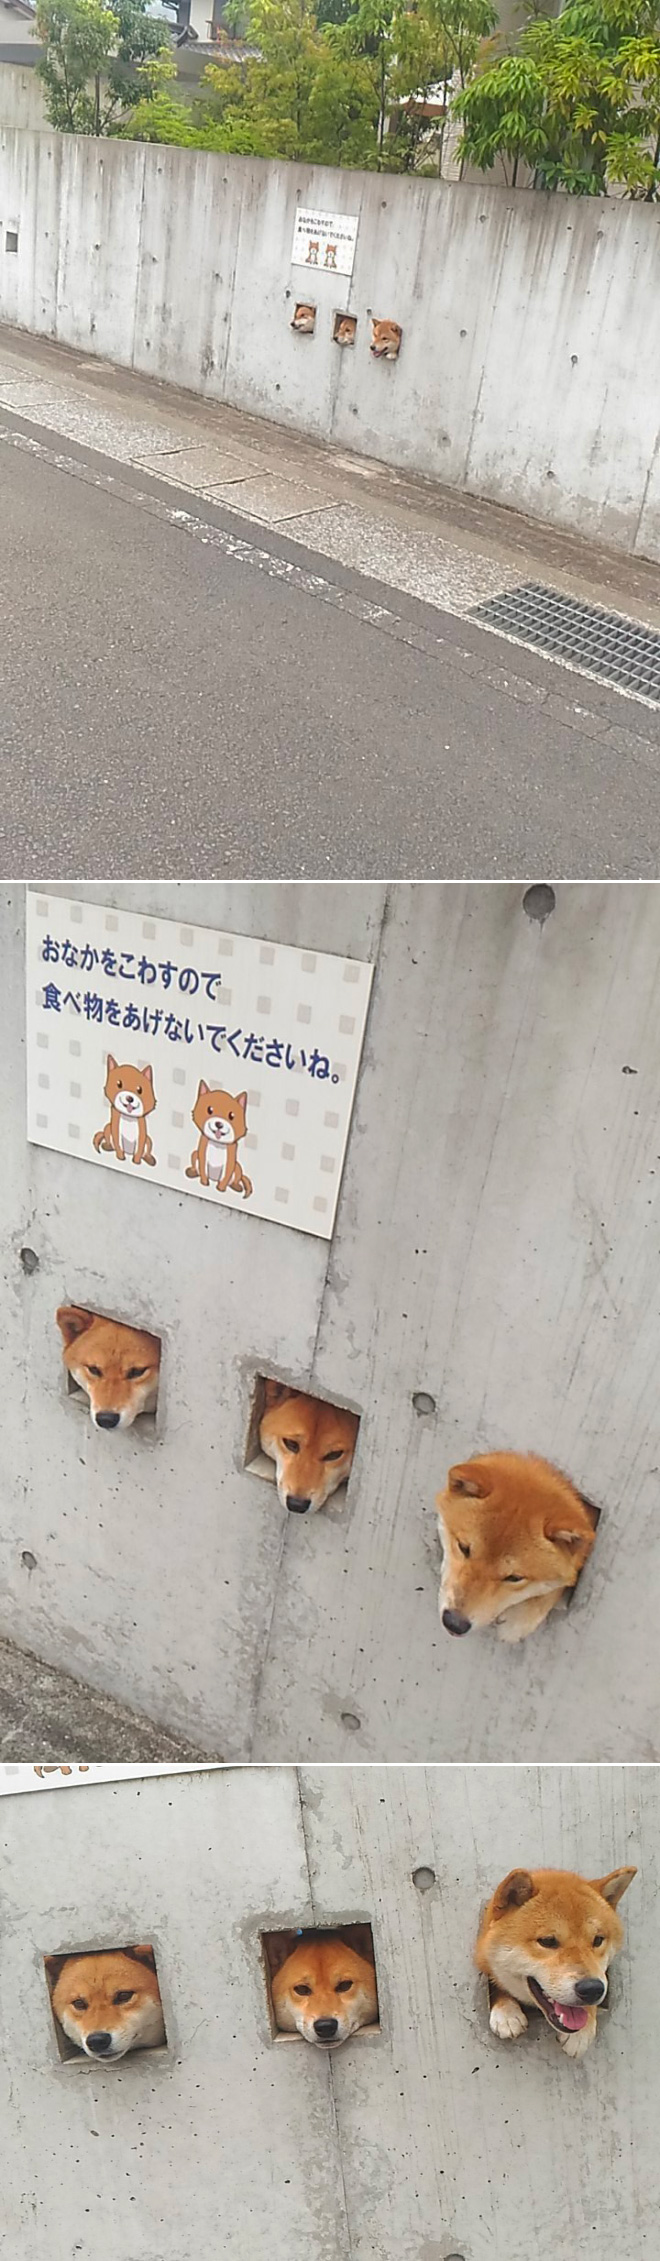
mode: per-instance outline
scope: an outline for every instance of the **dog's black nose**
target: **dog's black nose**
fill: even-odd
[[[112,2044],[112,2036],[110,2032],[104,2031],[98,2031],[87,2035],[87,2047],[96,2054],[101,2055],[107,2054]]]
[[[311,1499],[308,1497],[301,1497],[291,1494],[287,1494],[286,1504],[289,1511],[302,1514],[308,1511],[311,1505]]]
[[[595,1978],[576,1981],[575,1994],[579,2003],[591,2005],[599,2003],[603,2000],[606,1990],[604,1981]]]
[[[442,1614],[442,1624],[453,1635],[464,1635],[471,1629],[471,1621],[459,1612],[447,1608]]]
[[[102,1411],[95,1415],[95,1421],[96,1425],[106,1429],[113,1429],[119,1425],[120,1417],[118,1413],[113,1411]]]
[[[338,2030],[338,2019],[334,2018],[321,2018],[314,2021],[314,2031],[319,2039],[323,2041],[330,2041],[334,2039]]]

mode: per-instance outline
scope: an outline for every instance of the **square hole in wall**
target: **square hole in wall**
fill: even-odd
[[[259,1936],[271,2034],[276,2044],[296,2042],[308,2046],[336,2046],[345,2039],[367,2040],[381,2031],[372,1925],[366,1920],[319,1927],[286,1928],[278,1931],[265,1931]],[[314,2029],[311,2041],[292,2024],[287,2030],[278,2020],[297,2015]],[[344,2037],[330,2030],[335,2019],[341,2029],[342,2017],[358,2016],[357,2026]],[[289,1985],[281,1976],[292,1955],[297,1957]],[[327,2029],[317,2033],[317,2021]]]
[[[17,228],[7,227],[5,237],[5,249],[7,253],[17,254],[19,246],[19,236]]]
[[[254,1379],[244,1466],[248,1472],[277,1486],[281,1504],[295,1514],[313,1513],[332,1500],[342,1506],[352,1471],[361,1418],[354,1410],[260,1372]]]
[[[142,1429],[155,1434],[161,1355],[161,1339],[145,1330],[76,1304],[61,1304],[55,1318],[61,1334],[67,1393],[91,1416],[94,1426],[106,1433],[130,1427],[138,1418]]]
[[[155,1954],[152,1944],[127,1944],[109,1948],[57,1951],[43,1957],[56,2042],[61,2062],[69,2064],[116,2063],[126,2055],[165,2049],[167,2042]]]
[[[313,335],[315,330],[317,307],[309,302],[296,302],[290,327],[300,335]]]
[[[335,313],[333,324],[333,341],[344,347],[349,347],[355,345],[357,329],[357,318],[339,311]]]

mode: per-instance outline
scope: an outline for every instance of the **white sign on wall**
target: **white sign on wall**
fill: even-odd
[[[352,276],[359,217],[322,213],[310,209],[298,207],[296,213],[291,264],[348,276]]]
[[[332,1235],[365,1028],[373,968],[362,962],[45,894],[36,888],[27,892],[28,1140],[118,1174],[166,1185],[216,1206],[226,1205],[329,1240]]]
[[[179,1762],[172,1765],[149,1763],[141,1766],[129,1764],[110,1765],[98,1764],[71,1764],[65,1765],[6,1763],[0,1764],[0,1796],[22,1794],[34,1791],[80,1787],[86,1784],[118,1783],[127,1780],[164,1775],[169,1776],[176,1772],[222,1771],[214,1762],[208,1767],[200,1762],[189,1766]]]

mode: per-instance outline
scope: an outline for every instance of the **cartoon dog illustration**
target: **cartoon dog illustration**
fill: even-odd
[[[375,1972],[372,1963],[337,1936],[330,1934],[301,1942],[288,1956],[272,1980],[272,1997],[277,2027],[280,2031],[297,2032],[311,2044],[334,2048],[346,2041],[359,2028],[374,2024],[379,2016]]]
[[[128,1428],[140,1414],[154,1411],[156,1407],[160,1364],[160,1342],[152,1334],[101,1317],[81,1307],[64,1306],[57,1309],[56,1318],[64,1342],[63,1361],[73,1379],[89,1396],[91,1421],[101,1429]]]
[[[402,336],[401,326],[394,321],[372,319],[372,337],[370,350],[374,357],[393,359],[398,357]]]
[[[495,1624],[500,1639],[513,1644],[533,1632],[576,1582],[593,1546],[599,1510],[558,1470],[542,1458],[501,1452],[474,1458],[450,1469],[446,1489],[436,1500],[439,1532],[444,1554],[439,1602],[442,1625],[454,1636]]]
[[[623,1927],[615,1909],[636,1873],[635,1867],[624,1867],[596,1880],[587,1880],[571,1872],[552,1870],[514,1870],[500,1883],[489,1904],[480,1928],[475,1953],[477,1967],[491,1982],[490,2027],[501,2040],[517,2040],[529,2023],[522,2004],[539,2007],[567,2056],[580,2058],[596,2038],[597,2011],[607,1995],[607,1969],[623,1942]]]
[[[325,252],[324,263],[324,268],[336,271],[337,263],[337,244],[327,243]]]
[[[166,2037],[153,1949],[148,1945],[69,1957],[46,1957],[53,2011],[65,2034],[85,2055],[106,2063],[122,2058],[130,2049],[162,2047]]]
[[[319,261],[320,240],[308,239],[308,248],[307,257],[305,263],[318,267]]]
[[[155,1158],[145,1119],[156,1107],[151,1066],[140,1070],[129,1064],[118,1065],[112,1055],[108,1053],[105,1096],[110,1105],[110,1121],[94,1136],[93,1143],[97,1152],[114,1151],[117,1160],[122,1162],[129,1156],[135,1165],[143,1162],[155,1167]]]
[[[311,1396],[288,1389],[286,1385],[269,1380],[265,1384],[265,1410],[260,1425],[260,1442],[263,1451],[276,1462],[278,1495],[283,1506],[297,1514],[316,1513],[348,1477],[352,1464],[359,1424],[356,1415]]]
[[[294,315],[291,322],[291,328],[302,334],[313,334],[315,329],[316,307],[308,304],[298,304],[295,309]]]
[[[210,1089],[206,1082],[201,1079],[192,1117],[201,1135],[186,1172],[187,1178],[198,1178],[201,1186],[215,1185],[218,1192],[235,1191],[247,1197],[253,1193],[252,1183],[243,1171],[238,1159],[238,1143],[246,1134],[247,1091],[235,1097],[221,1089]]]

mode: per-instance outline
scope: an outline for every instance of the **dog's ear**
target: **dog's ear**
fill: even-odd
[[[247,1102],[248,1096],[247,1091],[237,1094],[236,1104],[241,1107],[244,1113],[247,1107]]]
[[[143,1945],[132,1945],[127,1951],[130,1957],[139,1961],[156,1973],[156,1962],[153,1947],[149,1944]]]
[[[146,1065],[141,1071],[142,1075],[148,1079],[153,1089],[153,1071],[151,1065]]]
[[[300,1934],[294,1931],[284,1933],[270,1934],[264,1939],[264,1955],[271,1981],[277,1975],[301,1941]]]
[[[597,1891],[610,1905],[616,1907],[619,1901],[637,1873],[637,1869],[633,1867],[622,1867],[597,1880],[591,1880],[593,1889]]]
[[[65,1954],[49,1954],[44,1957],[44,1966],[50,1991],[52,1992],[63,1969],[71,1957]]]
[[[201,1078],[199,1084],[196,1104],[200,1098],[208,1094],[209,1088],[208,1084]]]
[[[571,1527],[565,1511],[559,1511],[559,1523],[556,1514],[544,1525],[544,1535],[549,1541],[571,1553],[575,1552],[577,1548],[583,1547],[587,1538],[584,1528]]]
[[[474,1462],[453,1466],[448,1473],[448,1486],[450,1493],[476,1499],[487,1497],[492,1485],[485,1472],[476,1473]]]
[[[537,1894],[530,1872],[519,1869],[510,1872],[498,1887],[492,1900],[491,1913],[494,1918],[501,1917],[512,1909],[523,1905]]]
[[[289,1386],[268,1377],[264,1381],[264,1410],[268,1410],[293,1394]]]
[[[112,1071],[116,1069],[117,1065],[115,1058],[112,1054],[108,1053],[106,1057],[106,1066],[108,1071]]]
[[[67,1348],[93,1324],[95,1314],[81,1307],[73,1306],[63,1306],[58,1308],[55,1317]]]

